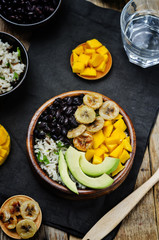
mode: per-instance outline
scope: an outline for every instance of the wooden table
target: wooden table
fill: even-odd
[[[149,191],[149,192],[123,221],[119,231],[115,239],[116,240],[159,240],[159,185],[157,184],[153,189]],[[135,188],[137,188],[147,180],[149,179],[151,175],[155,172],[159,165],[158,159],[159,153],[159,115],[151,135],[149,147],[147,147],[143,161],[138,176]],[[79,239],[69,235],[66,233],[56,229],[43,225],[42,225],[36,236],[35,240],[79,240]],[[1,20],[0,21],[0,31],[5,31],[10,33],[19,38],[23,42],[27,49],[29,48],[29,38],[31,34],[30,32],[25,33],[18,31],[13,30],[13,29]],[[121,10],[124,5],[126,1],[122,0],[109,0],[105,1],[99,0],[88,0],[91,2],[99,6],[103,7],[116,9]],[[11,240],[11,238],[8,238],[0,229],[0,240]]]

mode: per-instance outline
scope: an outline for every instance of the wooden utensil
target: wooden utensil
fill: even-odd
[[[159,168],[152,177],[137,189],[122,201],[112,209],[99,220],[89,231],[84,237],[82,240],[100,240],[103,238],[113,230],[128,214],[137,204],[148,191],[159,181]]]

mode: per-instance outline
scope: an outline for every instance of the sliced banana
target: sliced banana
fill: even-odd
[[[108,100],[109,101],[105,101],[102,105],[99,110],[99,115],[105,119],[106,120],[111,120],[117,117],[119,113],[119,106],[118,108],[117,104],[112,101]]]
[[[25,219],[29,219],[34,221],[37,217],[39,213],[40,209],[40,208],[37,202],[36,202],[32,200],[28,200],[28,201],[23,202],[20,208],[21,216]]]
[[[81,123],[78,127],[72,130],[68,131],[67,136],[69,138],[73,138],[77,137],[83,133],[86,129],[86,126],[82,124]]]
[[[14,229],[16,227],[17,223],[17,217],[15,215],[11,215],[9,219],[5,225],[8,229]]]
[[[98,132],[98,131],[102,129],[104,125],[104,121],[103,117],[99,116],[97,117],[96,117],[95,121],[87,126],[87,131],[91,132],[92,133]]]
[[[26,239],[30,238],[34,236],[37,230],[37,227],[34,221],[29,219],[25,219],[20,221],[19,221],[16,226],[16,230],[18,234],[22,239]]]
[[[73,143],[75,147],[79,150],[83,151],[87,151],[87,149],[91,148],[93,145],[93,137],[91,133],[87,131],[84,132],[84,133],[77,137],[73,139]]]
[[[0,211],[0,220],[4,223],[8,221],[10,219],[11,215],[7,210],[3,210],[5,211]]]
[[[89,107],[85,105],[82,105],[78,107],[75,113],[75,116],[76,120],[80,123],[87,124],[91,123],[95,120],[96,114],[93,108]]]
[[[90,94],[86,94],[83,99],[84,104],[94,109],[94,110],[97,109],[102,106],[103,100],[102,95],[101,95],[97,93],[88,93]]]
[[[9,207],[11,214],[17,216],[21,215],[20,211],[20,207],[22,203],[22,201],[17,198],[14,199],[9,202]]]

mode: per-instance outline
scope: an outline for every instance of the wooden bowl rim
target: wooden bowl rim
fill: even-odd
[[[2,210],[7,209],[7,207],[10,201],[11,200],[15,198],[18,198],[25,201],[30,200],[32,200],[36,202],[34,199],[28,196],[24,195],[15,195],[7,199],[6,200],[2,205],[0,209]],[[15,230],[15,232],[14,232],[6,228],[4,223],[1,220],[0,222],[0,226],[4,233],[10,237],[16,239],[22,239]],[[40,207],[39,205],[40,210],[39,214],[36,220],[34,221],[37,227],[37,232],[40,227],[42,220],[42,212]]]
[[[128,115],[127,114],[116,102],[102,94],[104,101],[109,100],[115,102],[118,106],[126,124],[127,125],[130,138],[131,139],[132,153],[130,153],[130,159],[126,161],[125,167],[121,172],[114,177],[114,181],[112,185],[106,188],[102,189],[90,189],[78,190],[79,194],[77,196],[66,187],[61,184],[58,183],[50,178],[40,167],[34,154],[33,143],[33,132],[36,125],[38,119],[41,114],[47,107],[53,103],[56,98],[62,98],[70,96],[76,96],[82,94],[92,93],[96,93],[96,92],[84,90],[77,90],[75,91],[65,92],[54,97],[45,102],[35,113],[32,118],[28,128],[26,143],[28,155],[31,163],[36,172],[41,178],[43,180],[55,189],[65,194],[66,194],[66,198],[69,197],[75,196],[75,199],[86,198],[84,197],[92,198],[100,196],[110,192],[116,189],[126,178],[132,166],[136,150],[136,136],[134,127]]]
[[[84,79],[89,80],[98,80],[102,78],[106,75],[107,75],[110,70],[112,66],[112,57],[110,52],[109,51],[108,49],[108,61],[106,65],[105,71],[103,72],[101,72],[97,71],[97,76],[95,77],[87,76],[83,76],[77,73],[78,76]],[[71,54],[70,58],[70,62],[71,68],[72,70],[73,60],[73,54]],[[77,47],[81,46],[85,46],[86,44],[87,43],[82,43],[77,46]]]

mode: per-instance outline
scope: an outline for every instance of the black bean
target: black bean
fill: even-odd
[[[59,110],[61,109],[57,110],[56,115],[55,114],[56,119],[60,119],[59,118],[61,114],[61,110]]]
[[[42,122],[38,124],[38,128],[41,129],[45,128],[47,125],[47,123],[46,122]]]
[[[67,132],[66,128],[63,127],[61,131],[61,134],[64,136],[66,136],[68,131]]]
[[[62,114],[59,118],[58,122],[62,125],[64,124],[64,121],[65,119],[63,115]]]
[[[64,120],[64,125],[67,126],[69,122],[68,118],[66,116]]]
[[[65,112],[66,115],[69,116],[70,116],[73,111],[72,106],[69,106]]]

